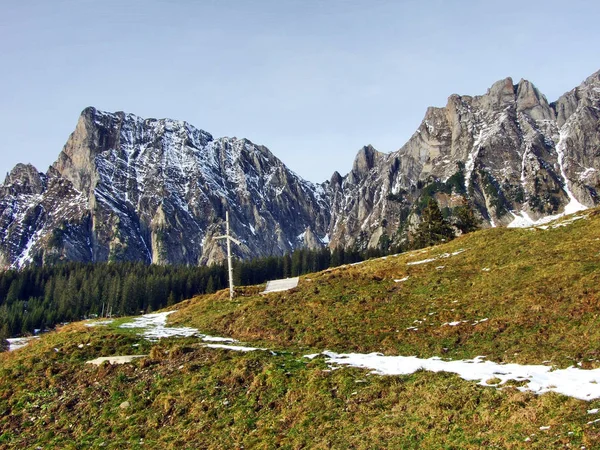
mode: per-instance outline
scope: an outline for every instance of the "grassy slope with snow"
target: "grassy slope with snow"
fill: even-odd
[[[123,320],[94,328],[75,323],[45,337],[16,352],[0,356],[0,447],[121,448],[382,448],[553,448],[567,446],[600,447],[600,416],[587,411],[600,407],[600,401],[585,402],[550,392],[541,396],[517,390],[523,381],[508,382],[500,391],[451,374],[420,371],[403,376],[375,376],[362,369],[348,368],[330,371],[323,356],[311,360],[302,356],[328,349],[340,352],[380,352],[391,355],[469,359],[481,354],[498,363],[551,364],[561,368],[576,364],[586,369],[600,368],[598,317],[600,310],[600,211],[592,210],[587,217],[559,227],[543,229],[492,229],[468,235],[442,246],[305,276],[295,290],[259,296],[260,287],[248,288],[232,303],[224,291],[183,302],[169,318],[169,323],[193,327],[211,335],[232,337],[250,345],[277,350],[244,353],[206,347],[197,337],[169,338],[153,344],[138,336],[135,329],[119,328]],[[128,365],[95,367],[84,363],[98,356],[150,354]]]
[[[183,323],[213,334],[230,336],[271,346],[301,346],[318,350],[374,352],[425,357],[438,356],[461,359],[484,355],[497,362],[538,363],[549,362],[563,368],[578,362],[585,367],[599,367],[596,360],[600,358],[600,329],[597,325],[600,312],[600,210],[586,212],[587,218],[571,222],[568,218],[538,229],[492,229],[470,234],[444,245],[302,277],[300,284],[294,291],[260,296],[239,297],[233,302],[226,302],[222,295],[200,297],[182,304],[171,322]]]

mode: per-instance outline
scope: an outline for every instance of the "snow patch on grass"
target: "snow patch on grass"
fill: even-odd
[[[436,257],[430,258],[424,260],[408,262],[405,264],[410,265],[418,265],[427,263],[435,261],[441,259],[449,258],[453,256],[455,256],[462,253],[466,251],[465,249],[461,249],[451,253],[444,253]],[[445,266],[439,266],[442,268]]]
[[[148,340],[153,341],[163,338],[174,337],[197,337],[205,341],[236,342],[234,339],[210,336],[200,333],[197,329],[189,327],[166,327],[167,316],[177,311],[169,311],[167,312],[147,314],[135,318],[130,322],[122,324],[119,328],[141,329],[145,330],[139,334]]]
[[[87,327],[105,326],[110,324],[113,323],[113,320],[106,320],[102,321],[99,321],[88,323],[83,324]]]
[[[409,278],[409,276],[406,276],[406,277],[399,279],[394,279],[394,282],[398,283],[400,282],[404,282],[408,280]]]
[[[455,321],[453,322],[447,322],[442,324],[442,326],[457,326],[461,324],[462,323],[466,323],[466,321]]]
[[[266,350],[267,349],[260,348],[241,346],[237,346],[218,344],[207,344],[204,346],[210,348],[214,348],[227,349],[233,351],[246,352],[262,350]]]
[[[98,366],[105,362],[112,364],[122,364],[129,363],[136,359],[144,357],[148,355],[121,355],[123,356],[100,357],[92,360],[86,361],[86,364],[93,364]]]
[[[40,337],[38,336],[27,336],[29,337],[11,338],[6,339],[9,343],[9,347],[8,351],[14,351],[24,347],[29,344],[30,341],[34,339],[38,339]]]
[[[369,369],[375,374],[384,375],[409,375],[421,369],[433,372],[447,372],[456,374],[465,380],[472,381],[478,381],[481,386],[489,386],[485,380],[496,378],[500,380],[495,386],[499,386],[506,383],[510,380],[527,381],[525,385],[517,388],[522,391],[529,391],[539,394],[551,391],[582,400],[588,401],[600,398],[600,369],[586,370],[573,367],[555,370],[551,367],[539,365],[500,364],[489,361],[484,361],[483,355],[470,360],[443,361],[438,356],[427,359],[410,356],[385,356],[380,353],[361,354],[357,353],[341,354],[329,351],[322,352],[329,365],[341,365]],[[318,355],[306,355],[313,358]]]

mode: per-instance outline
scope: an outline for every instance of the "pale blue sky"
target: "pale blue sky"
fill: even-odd
[[[577,0],[489,1],[279,0],[215,0],[193,1],[139,0],[0,0],[0,97],[0,178],[18,162],[30,162],[43,172],[55,160],[86,105],[113,112],[121,110],[145,117],[182,119],[216,136],[243,136],[266,146],[293,170],[310,181],[324,181],[336,170],[345,175],[361,145],[371,144],[385,153],[400,148],[417,128],[428,106],[443,106],[451,93],[475,95],[484,93],[493,82],[508,76],[530,79],[552,101],[600,68],[600,2]]]

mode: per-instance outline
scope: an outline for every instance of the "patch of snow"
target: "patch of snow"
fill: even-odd
[[[470,185],[471,177],[474,168],[475,162],[481,148],[481,143],[484,138],[484,133],[481,129],[479,134],[475,141],[466,161],[465,166],[466,173],[465,174],[465,186],[467,193]]]
[[[461,323],[465,323],[467,321],[453,321],[455,322],[443,323],[442,326],[457,326],[461,324]]]
[[[135,359],[142,358],[148,355],[124,355],[122,356],[99,357],[95,359],[87,361],[86,360],[86,364],[93,364],[99,366],[104,362],[108,362],[111,364],[119,364],[130,363]]]
[[[527,158],[531,149],[531,143],[527,143],[526,147],[523,154],[521,165],[521,175],[520,180],[524,190],[526,188],[525,184],[526,180],[525,171],[525,167]]]
[[[106,320],[102,321],[98,321],[89,323],[85,323],[85,326],[88,327],[105,326],[109,324],[113,323],[113,320]]]
[[[228,349],[228,350],[244,352],[263,350],[265,350],[266,349],[260,348],[249,347],[241,346],[235,346],[219,344],[206,344],[205,347],[212,348]]]
[[[587,168],[582,172],[580,173],[579,178],[580,180],[584,180],[593,174],[597,170],[594,168]]]
[[[358,262],[357,262],[349,264],[349,266],[357,266],[365,263],[367,261],[360,261]]]
[[[418,261],[408,262],[405,264],[410,265],[418,265],[427,263],[435,261],[438,258],[431,258],[427,259]]]
[[[566,212],[544,217],[534,221],[525,211],[520,211],[519,213],[511,212],[515,219],[506,227],[511,228],[525,228],[536,227],[545,230],[549,228],[557,228],[562,226],[566,226],[574,222],[574,221],[588,217],[587,215],[575,216],[559,223],[555,224],[550,227],[545,225],[561,218],[567,214]]]
[[[237,342],[235,339],[229,338],[218,337],[205,335],[204,336],[200,338],[204,341],[209,342]]]
[[[560,169],[560,173],[564,182],[564,188],[569,198],[569,204],[566,205],[563,214],[570,214],[587,209],[587,208],[578,201],[574,196],[569,187],[569,181],[567,178],[565,170],[564,163],[566,144],[566,140],[568,136],[568,130],[564,127],[559,132],[559,141],[556,146],[556,150],[558,155],[558,162]]]
[[[435,261],[439,259],[443,259],[452,257],[462,253],[466,250],[464,249],[460,249],[460,250],[450,253],[444,253],[436,257],[430,258],[424,260],[409,262],[405,263],[408,265],[416,265],[423,264]],[[445,266],[440,266],[438,267],[442,268]]]
[[[154,341],[162,338],[175,337],[197,337],[205,341],[237,342],[234,339],[215,337],[210,336],[200,333],[197,329],[189,327],[166,327],[167,316],[177,311],[169,311],[167,312],[147,314],[135,318],[130,322],[122,324],[119,328],[144,329],[141,335],[148,340]]]
[[[511,212],[514,217],[513,221],[506,226],[509,228],[525,228],[530,227],[535,225],[535,221],[529,217],[529,215],[524,211],[517,212],[519,213]]]
[[[38,339],[40,337],[38,336],[27,336],[29,337],[12,338],[8,338],[7,340],[9,344],[8,352],[9,351],[14,351],[24,347],[29,344],[30,341],[34,339]]]
[[[19,257],[16,262],[16,268],[23,268],[27,263],[31,261],[31,251],[33,247],[39,239],[41,235],[43,230],[39,229],[31,236],[26,245],[23,251]],[[12,265],[15,266],[15,264]]]
[[[484,318],[479,320],[478,320],[473,323],[473,326],[477,325],[477,324],[485,322],[489,320],[489,318]]]
[[[500,364],[489,361],[484,361],[483,355],[470,360],[443,361],[438,357],[424,359],[413,356],[385,356],[380,353],[361,354],[357,353],[340,354],[328,351],[322,353],[327,359],[327,364],[348,366],[369,369],[375,374],[384,375],[409,375],[421,369],[434,372],[447,372],[456,374],[465,380],[476,381],[483,386],[490,386],[485,381],[497,377],[500,381],[497,386],[503,384],[510,380],[528,380],[527,384],[518,388],[522,391],[529,391],[539,394],[551,391],[582,400],[588,401],[600,398],[600,369],[586,370],[573,367],[555,370],[551,367],[543,365]]]
[[[599,410],[598,408],[594,408],[594,409],[587,410],[587,413],[590,414],[596,414],[600,411]]]
[[[555,224],[551,225],[550,228],[557,229],[555,228],[563,227],[567,226],[578,220],[584,219],[588,219],[588,215],[583,215],[581,216],[574,216],[566,220],[564,220]]]
[[[409,278],[409,276],[407,276],[401,279],[394,279],[394,282],[398,283],[400,282],[404,282],[408,280]]]

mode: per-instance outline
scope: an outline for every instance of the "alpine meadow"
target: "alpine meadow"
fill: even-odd
[[[0,185],[0,450],[19,449],[289,449],[600,449],[600,72],[597,65],[600,5],[586,0],[419,2],[343,0],[116,1],[87,2],[31,0],[0,5],[2,173],[7,173]]]

